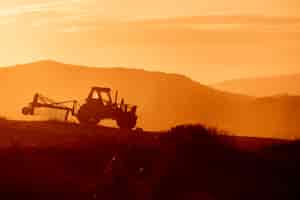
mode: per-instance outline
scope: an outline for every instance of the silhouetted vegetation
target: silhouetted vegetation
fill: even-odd
[[[247,143],[247,138],[240,138],[221,134],[216,130],[207,128],[201,125],[190,125],[178,126],[164,133],[154,133],[126,131],[102,127],[92,128],[70,124],[47,122],[8,122],[1,123],[0,178],[0,193],[7,199],[70,199],[74,200],[89,199],[163,199],[202,199],[206,200],[215,199],[228,200],[243,199],[264,199],[298,199],[297,192],[297,182],[300,177],[300,161],[299,157],[300,147],[299,141],[289,143],[288,141],[274,142],[274,145],[249,151],[234,144],[237,140]],[[263,139],[256,138],[256,143],[264,143]],[[3,144],[8,140],[8,145]]]
[[[157,188],[159,189],[157,199],[243,199],[293,199],[297,194],[297,181],[300,177],[299,171],[300,167],[299,157],[300,147],[298,142],[289,144],[285,144],[268,147],[266,151],[260,151],[249,153],[233,147],[225,140],[215,134],[211,134],[209,130],[201,126],[181,126],[172,130],[170,136],[164,139],[167,143],[175,145],[174,158],[170,164],[170,168],[165,176],[162,177],[160,184]],[[285,153],[280,160],[280,153]],[[288,155],[296,155],[291,157]]]

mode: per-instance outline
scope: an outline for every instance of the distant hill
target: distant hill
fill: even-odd
[[[220,83],[213,85],[214,88],[219,89],[225,91],[243,94],[253,96],[263,97],[264,96],[271,96],[281,94],[300,95],[300,74],[293,74],[295,75],[290,75],[270,77],[255,78],[243,79],[231,80]]]
[[[271,101],[268,99],[257,99],[247,96],[218,91],[194,81],[184,76],[157,72],[150,72],[136,69],[87,67],[64,64],[52,61],[41,61],[35,63],[20,65],[12,67],[0,68],[0,86],[1,96],[0,115],[10,118],[17,119],[24,119],[20,111],[22,107],[32,100],[32,97],[35,92],[39,92],[53,99],[58,100],[78,99],[83,102],[92,86],[104,86],[119,90],[119,96],[124,97],[127,103],[137,104],[139,117],[138,126],[148,130],[158,130],[167,129],[178,124],[197,123],[202,123],[242,135],[270,137],[296,137],[300,130],[297,120],[300,115],[300,99],[292,97],[276,98]]]

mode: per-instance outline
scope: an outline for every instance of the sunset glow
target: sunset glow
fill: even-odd
[[[62,62],[106,67],[117,66],[183,74],[203,83],[212,83],[235,78],[294,73],[300,73],[298,52],[300,47],[299,33],[300,29],[300,3],[296,0],[267,0],[262,3],[258,0],[247,0],[242,2],[235,0],[214,0],[208,2],[195,0],[175,1],[167,0],[163,1],[119,0],[104,1],[90,0],[63,0],[59,1],[33,0],[19,0],[7,1],[1,0],[0,4],[1,58],[0,65],[5,66],[45,59],[57,60]],[[243,61],[251,59],[251,63]],[[264,45],[260,45],[263,41]]]
[[[4,200],[17,199],[28,200],[172,200],[290,200],[299,199],[300,159],[300,0],[0,0],[0,195]]]

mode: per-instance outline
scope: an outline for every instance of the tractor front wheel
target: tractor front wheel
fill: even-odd
[[[124,117],[119,119],[118,118],[117,123],[118,127],[122,129],[133,129],[136,125],[136,120],[131,118],[127,118],[129,117],[125,118]]]

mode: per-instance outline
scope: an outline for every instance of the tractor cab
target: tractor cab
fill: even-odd
[[[131,106],[125,103],[123,98],[119,104],[118,102],[118,92],[116,92],[114,102],[112,99],[111,92],[111,88],[96,87],[92,87],[90,92],[86,100],[86,103],[81,106],[76,116],[80,123],[85,124],[98,124],[100,120],[107,119],[111,119],[116,121],[118,126],[122,128],[126,128],[131,129],[136,126],[137,118],[136,112],[137,106]]]
[[[108,105],[112,105],[111,89],[110,88],[94,87],[93,87],[90,92],[88,96],[87,101],[88,102],[98,103],[104,105],[104,106]]]

